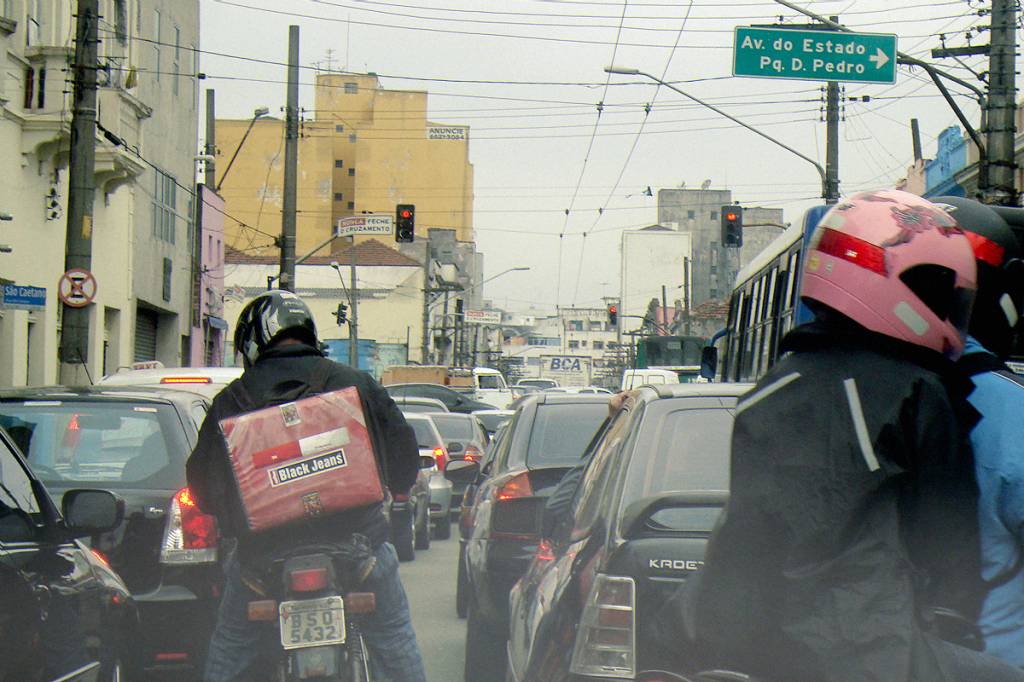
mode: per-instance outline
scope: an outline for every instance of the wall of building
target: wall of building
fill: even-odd
[[[167,365],[180,364],[189,330],[191,190],[196,136],[197,93],[194,79],[183,74],[196,73],[192,46],[198,45],[198,1],[142,0],[135,2],[101,1],[100,56],[114,68],[100,76],[91,270],[98,283],[95,301],[90,307],[91,334],[86,352],[88,374],[94,378],[132,362],[137,308],[151,306],[161,313],[156,356]],[[61,308],[55,291],[64,266],[71,108],[65,82],[65,69],[73,54],[74,20],[71,3],[55,0],[28,3],[15,0],[0,6],[11,10],[0,26],[0,149],[0,210],[14,219],[0,224],[0,241],[14,248],[11,254],[0,254],[0,279],[47,288],[46,307],[36,311],[0,310],[0,385],[44,384],[58,382],[58,344]],[[155,165],[180,182],[167,197],[164,226],[159,235],[154,229]],[[170,287],[164,290],[164,258],[169,261]],[[139,37],[159,40],[171,46],[144,43]],[[109,130],[115,141],[105,138],[103,130]]]
[[[189,361],[190,366],[220,366],[224,359],[225,326],[224,313],[224,259],[225,255],[224,232],[225,217],[223,199],[209,188],[199,184],[198,189],[200,200],[201,219],[199,272],[197,277],[198,319],[192,318],[200,324],[191,328],[192,339]]]

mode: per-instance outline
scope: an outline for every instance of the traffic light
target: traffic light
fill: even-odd
[[[743,208],[738,205],[728,205],[722,207],[721,212],[722,235],[721,240],[724,247],[731,247],[738,248],[742,246]]]
[[[614,327],[617,326],[618,313],[616,305],[609,305],[607,309],[608,315],[608,319],[609,325]]]
[[[344,325],[347,321],[347,312],[348,306],[343,303],[339,303],[335,314],[338,326]]]
[[[397,204],[396,209],[395,232],[395,241],[401,243],[410,243],[414,241],[415,218],[415,206],[411,204]]]

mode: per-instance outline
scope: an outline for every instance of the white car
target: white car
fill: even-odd
[[[171,388],[179,388],[203,395],[211,399],[231,382],[241,376],[244,371],[241,367],[148,367],[143,369],[125,368],[113,374],[105,376],[97,382],[98,385],[113,386],[137,386]]]

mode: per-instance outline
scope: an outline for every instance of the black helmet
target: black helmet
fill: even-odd
[[[272,290],[260,294],[246,305],[240,313],[234,335],[234,346],[236,351],[242,355],[244,367],[249,367],[254,363],[261,353],[276,342],[284,338],[294,338],[315,347],[318,345],[316,328],[312,313],[303,300],[292,292],[281,290]]]
[[[1016,336],[1021,330],[1020,320],[1024,315],[1024,255],[1020,243],[999,209],[968,199],[957,197],[939,197],[931,200],[951,212],[967,235],[975,254],[978,270],[978,287],[968,332],[988,350],[1002,358],[1008,357],[1014,345]]]

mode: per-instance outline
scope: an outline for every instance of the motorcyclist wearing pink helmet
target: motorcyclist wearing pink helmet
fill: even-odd
[[[709,545],[704,569],[688,588],[691,623],[708,666],[734,668],[778,682],[887,682],[1024,679],[1019,672],[985,655],[940,640],[931,627],[932,607],[947,607],[973,618],[985,589],[978,578],[977,489],[965,433],[976,417],[965,399],[971,387],[953,378],[952,363],[962,352],[977,274],[970,244],[952,216],[920,197],[892,189],[852,195],[825,214],[804,254],[800,296],[816,313],[816,320],[789,333],[782,342],[784,355],[738,404],[732,444],[730,501]]]

